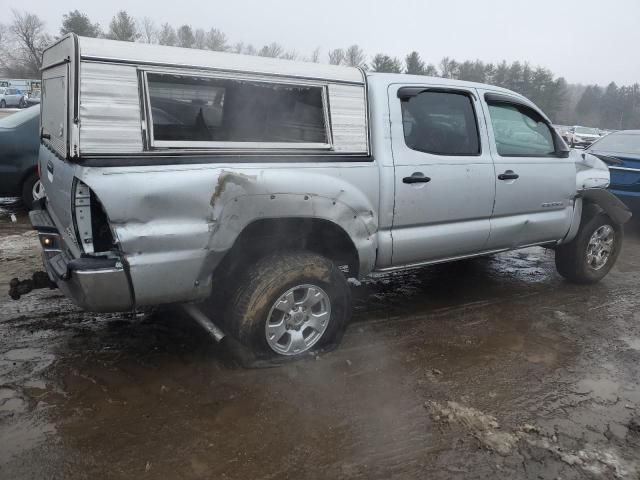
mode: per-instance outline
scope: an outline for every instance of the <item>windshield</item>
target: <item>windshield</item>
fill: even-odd
[[[640,155],[640,133],[634,134],[614,133],[600,139],[593,147],[593,150],[598,151],[604,151],[614,153],[618,153]]]
[[[20,111],[19,111],[8,116],[4,118],[0,119],[0,128],[12,128],[16,127],[33,119],[39,116],[40,108],[39,104]]]
[[[598,135],[598,130],[594,128],[580,127],[575,127],[575,132],[579,134],[583,134]]]

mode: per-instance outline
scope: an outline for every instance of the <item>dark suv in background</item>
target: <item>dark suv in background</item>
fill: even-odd
[[[39,148],[39,122],[40,106],[36,105],[0,119],[0,196],[16,196],[21,197],[26,207],[31,208],[34,200],[43,196],[43,190],[37,172],[37,160]]]

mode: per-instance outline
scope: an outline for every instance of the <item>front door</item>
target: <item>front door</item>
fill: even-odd
[[[389,99],[392,145],[395,174],[395,200],[392,232],[393,242],[392,265],[399,266],[443,260],[476,253],[484,250],[490,233],[490,223],[495,191],[495,172],[488,146],[488,140],[477,93],[474,89],[433,86],[396,85],[389,86]]]
[[[491,224],[491,234],[488,245],[490,249],[512,248],[561,240],[567,234],[572,221],[576,182],[575,162],[569,158],[558,158],[552,127],[539,112],[516,97],[488,92],[482,92],[483,105],[488,115],[491,146],[496,172],[496,198]]]

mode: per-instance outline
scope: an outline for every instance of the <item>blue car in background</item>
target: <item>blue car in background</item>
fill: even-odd
[[[37,161],[40,143],[39,128],[40,106],[36,105],[0,119],[0,196],[21,197],[25,206],[30,209],[34,201],[45,195],[37,173]]]
[[[606,162],[608,157],[614,162],[608,161],[611,178],[609,190],[617,196],[632,210],[640,213],[640,130],[628,130],[611,133],[603,137],[590,146],[587,151],[598,156],[603,156]]]

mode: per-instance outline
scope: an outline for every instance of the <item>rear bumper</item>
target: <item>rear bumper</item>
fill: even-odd
[[[76,304],[87,311],[106,312],[126,311],[135,307],[128,278],[124,264],[121,259],[111,253],[107,256],[85,256],[73,259],[70,255],[69,251],[50,216],[45,208],[31,210],[29,215],[32,225],[38,232],[41,245],[43,249],[42,255],[44,266],[51,280],[56,283],[60,290]]]

